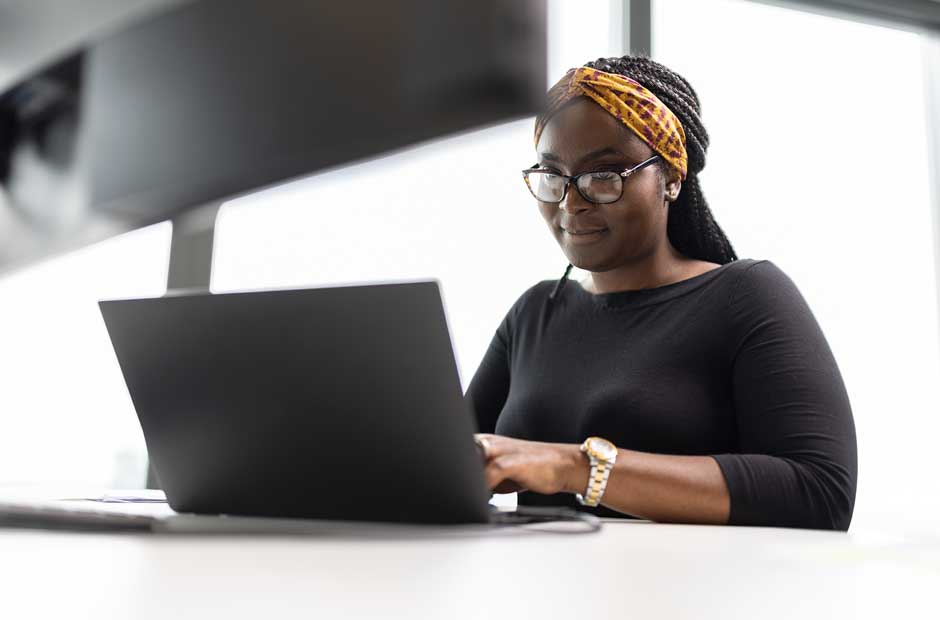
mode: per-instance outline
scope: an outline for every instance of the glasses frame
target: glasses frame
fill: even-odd
[[[559,204],[565,200],[569,188],[573,183],[581,197],[586,201],[593,204],[609,204],[619,201],[622,196],[624,185],[622,181],[620,193],[615,200],[599,202],[585,196],[578,184],[579,179],[586,175],[601,172],[615,172],[624,179],[662,158],[657,154],[635,166],[620,171],[600,169],[591,170],[569,176],[558,173],[549,168],[542,167],[537,163],[531,167],[522,171],[523,177],[530,194],[538,201],[550,204]],[[545,201],[536,196],[529,179],[529,175],[534,172],[539,174],[546,173],[551,173],[565,180],[562,196],[558,201]]]

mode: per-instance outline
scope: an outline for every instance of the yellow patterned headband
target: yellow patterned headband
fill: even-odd
[[[565,76],[548,91],[548,108],[536,119],[535,138],[536,145],[547,121],[567,102],[579,96],[587,96],[629,128],[667,162],[680,172],[682,180],[686,178],[688,164],[685,133],[680,121],[655,95],[642,85],[627,77],[585,67],[568,70]]]

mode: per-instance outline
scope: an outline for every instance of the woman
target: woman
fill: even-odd
[[[545,221],[570,264],[561,279],[538,282],[520,296],[501,323],[466,392],[478,421],[478,441],[486,453],[486,479],[493,492],[520,491],[519,504],[566,504],[604,516],[635,517],[672,522],[779,526],[848,530],[854,506],[857,471],[855,429],[850,405],[837,364],[811,311],[791,279],[769,260],[739,259],[710,212],[698,180],[708,145],[697,95],[686,80],[649,58],[627,56],[594,61],[571,71],[549,91],[548,107],[536,120],[535,138],[538,163],[523,174]],[[566,282],[573,264],[591,273],[583,282]]]

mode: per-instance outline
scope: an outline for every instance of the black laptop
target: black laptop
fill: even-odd
[[[462,392],[437,280],[414,282],[218,294],[184,294],[157,298],[102,301],[100,307],[142,428],[153,467],[171,507],[178,512],[279,517],[446,523],[489,522],[492,514],[480,456],[472,437],[476,426]]]

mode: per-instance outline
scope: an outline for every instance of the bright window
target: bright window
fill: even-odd
[[[924,42],[919,34],[744,1],[718,0],[656,0],[654,7],[654,57],[687,78],[699,94],[711,144],[701,184],[709,205],[741,257],[770,258],[791,276],[806,298],[825,333],[841,369],[853,407],[859,443],[859,485],[853,525],[935,521],[940,504],[934,445],[940,429],[940,344],[928,178],[923,53]]]
[[[0,325],[0,375],[4,386],[0,393],[0,486],[69,485],[134,488],[143,487],[146,476],[146,452],[139,424],[96,302],[100,299],[141,296],[161,296],[166,290],[171,224],[164,223],[123,235],[0,278],[0,306],[4,315]]]

